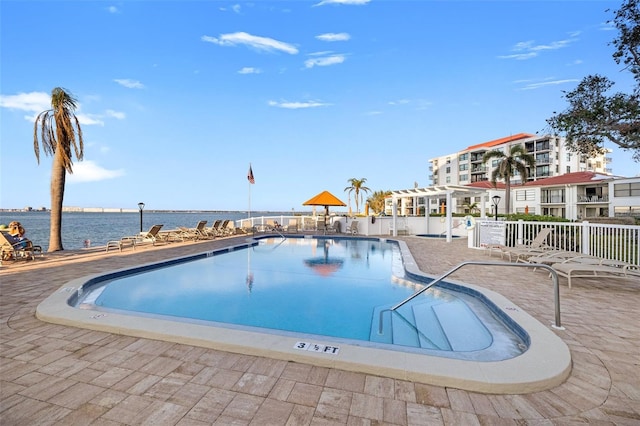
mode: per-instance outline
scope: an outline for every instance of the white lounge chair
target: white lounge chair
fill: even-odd
[[[597,278],[601,277],[609,279],[616,278],[636,278],[640,279],[640,268],[635,265],[628,265],[619,267],[600,264],[589,263],[585,263],[577,261],[564,261],[566,262],[552,264],[551,266],[556,272],[560,276],[566,277],[568,281],[568,287],[571,288],[572,278]]]
[[[540,254],[548,250],[552,250],[554,248],[547,245],[547,239],[553,230],[552,228],[542,228],[535,237],[534,239],[525,244],[518,245],[514,247],[499,246],[501,253],[501,257],[507,255],[510,261],[523,261],[529,257]]]

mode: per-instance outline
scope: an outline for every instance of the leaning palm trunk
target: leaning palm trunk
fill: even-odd
[[[66,175],[66,171],[63,165],[63,160],[60,152],[56,152],[53,159],[50,190],[51,200],[50,231],[48,252],[64,250],[62,242],[62,211],[65,185]]]

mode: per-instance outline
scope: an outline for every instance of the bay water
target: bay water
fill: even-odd
[[[111,212],[107,213],[99,212],[63,212],[62,221],[62,242],[65,250],[76,250],[90,247],[105,246],[108,241],[117,240],[125,236],[132,236],[138,234],[140,230],[140,212]],[[143,211],[143,230],[147,232],[154,224],[162,224],[164,229],[175,229],[179,227],[194,228],[200,220],[206,220],[208,228],[218,219],[237,221],[248,217],[247,212],[232,211],[202,212],[185,212],[173,211],[169,212]],[[8,225],[12,221],[19,221],[26,230],[25,237],[31,240],[34,245],[40,245],[45,252],[49,246],[50,212],[46,211],[0,211],[0,224]],[[292,216],[290,212],[251,212],[252,217],[285,215]]]

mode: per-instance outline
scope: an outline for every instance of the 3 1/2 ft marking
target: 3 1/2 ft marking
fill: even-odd
[[[328,354],[332,355],[336,355],[339,353],[340,347],[309,342],[297,342],[294,346],[295,349],[315,352]]]

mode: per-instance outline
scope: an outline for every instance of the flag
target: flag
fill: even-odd
[[[255,184],[254,174],[253,176],[253,174],[251,165],[250,165],[248,173],[247,178],[250,184]]]

